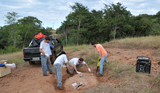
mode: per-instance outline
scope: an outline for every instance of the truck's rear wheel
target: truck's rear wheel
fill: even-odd
[[[51,62],[53,64],[56,58],[54,53],[52,53]]]
[[[29,61],[29,63],[30,65],[34,65],[36,63],[32,61]]]

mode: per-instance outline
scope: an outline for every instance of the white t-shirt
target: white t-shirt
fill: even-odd
[[[44,53],[49,55],[49,44],[44,42],[44,39],[40,44],[40,50],[41,48]],[[42,52],[41,55],[43,55]]]
[[[79,58],[73,58],[68,62],[70,63],[74,63],[76,65],[81,64],[78,62]],[[82,64],[85,64],[85,61],[83,61]]]
[[[58,56],[55,61],[54,64],[59,63],[60,63],[62,67],[63,63],[67,63],[68,62],[67,57],[65,54],[61,54],[63,55]]]

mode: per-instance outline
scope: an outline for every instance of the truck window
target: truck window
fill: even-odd
[[[57,43],[62,43],[57,39],[56,39]]]
[[[55,40],[57,44],[59,43],[56,38]]]
[[[57,45],[57,41],[54,39],[53,41],[55,45]]]

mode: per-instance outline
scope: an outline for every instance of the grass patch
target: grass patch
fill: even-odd
[[[27,62],[24,62],[23,57],[23,52],[21,51],[18,52],[5,54],[4,55],[0,55],[0,60],[8,60],[10,64],[11,63],[15,63],[16,65],[17,66],[21,66],[19,65],[23,66],[27,64],[24,64]],[[27,63],[28,65],[28,62]]]
[[[104,65],[104,67],[108,72],[108,74],[112,75],[110,76],[114,78],[118,78],[129,75],[131,76],[132,73],[133,75],[134,70],[134,66],[122,64],[118,61],[110,61],[109,63]],[[124,72],[126,73],[123,73]]]
[[[87,63],[88,64],[96,64],[98,61],[99,54],[95,51],[92,52],[91,52],[86,56],[85,60]]]
[[[149,36],[147,37],[141,37],[127,38],[115,40],[109,42],[104,44],[103,45],[107,47],[111,47],[114,48],[112,47],[121,48],[154,48],[158,49],[160,46],[160,44],[158,40],[160,39],[160,36]]]
[[[88,54],[88,51],[86,50],[82,52],[78,55],[83,56]]]
[[[2,55],[3,54],[12,53],[22,50],[13,46],[8,46],[6,47],[4,48],[6,49],[0,49],[0,54]]]
[[[151,84],[151,86],[149,90],[149,93],[153,92],[151,91],[160,91],[160,71],[158,72],[157,73],[157,74],[153,80]],[[159,92],[155,92],[157,93]],[[155,90],[153,90],[153,89],[154,89]]]
[[[83,93],[158,93],[158,90],[151,89],[151,91],[149,92],[148,91],[150,87],[151,86],[150,81],[152,78],[148,73],[136,73],[135,68],[135,66],[130,65],[126,64],[122,64],[118,61],[110,61],[109,63],[104,65],[104,68],[107,72],[107,76],[110,76],[109,81],[106,81],[109,83],[103,83],[99,85],[89,89],[83,92]],[[157,77],[156,80],[158,80]],[[119,82],[116,81],[118,80]]]
[[[87,49],[85,48],[89,49],[94,47],[90,45],[87,45],[83,44],[85,45],[75,46],[68,46],[64,47],[64,51],[67,51],[72,50],[72,52],[79,51],[82,49]]]

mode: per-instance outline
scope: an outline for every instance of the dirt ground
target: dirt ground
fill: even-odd
[[[24,67],[20,67],[14,70],[11,71],[13,72],[9,75],[0,78],[0,89],[1,93],[80,93],[87,89],[88,89],[97,85],[103,82],[110,82],[108,81],[108,77],[105,73],[107,73],[108,72],[104,72],[104,75],[103,77],[98,77],[98,79],[95,75],[95,72],[96,68],[92,68],[91,67],[92,71],[91,73],[88,72],[86,67],[84,66],[78,70],[84,73],[82,76],[79,76],[79,75],[75,73],[73,77],[66,73],[66,69],[64,68],[62,68],[63,77],[61,78],[63,79],[62,81],[64,89],[65,90],[61,90],[57,89],[56,84],[57,86],[56,76],[53,75],[48,73],[49,76],[43,76],[42,73],[42,69],[40,64],[38,63],[34,64],[36,65],[29,65]],[[107,52],[108,50],[108,55],[107,60],[110,62],[117,60],[123,64],[128,64],[135,65],[137,60],[137,56],[149,56],[152,62],[151,69],[151,75],[155,75],[159,69],[160,67],[160,65],[158,65],[159,60],[160,62],[160,58],[159,56],[155,56],[154,53],[155,50],[151,49],[128,49],[110,48],[106,48]],[[73,52],[67,51],[67,55],[68,59],[69,60],[74,57],[79,57],[79,55],[80,51],[77,51]],[[83,83],[83,85],[77,89],[74,89],[72,85],[70,84],[74,83],[74,81],[80,82],[81,80]],[[90,50],[93,51],[94,51],[94,49]],[[83,56],[84,58],[86,57],[84,56]],[[116,82],[118,81],[113,81]]]

